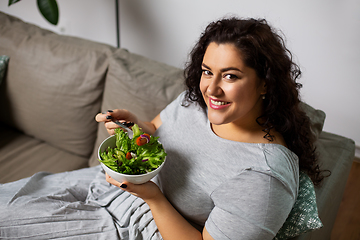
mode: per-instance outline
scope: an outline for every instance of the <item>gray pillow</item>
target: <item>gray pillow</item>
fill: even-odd
[[[313,132],[316,138],[317,139],[318,139],[320,134],[322,131],[324,124],[326,116],[326,115],[322,110],[316,109],[315,109],[309,105],[304,102],[301,102],[300,104],[300,108],[305,112],[310,119],[311,123],[311,129]]]

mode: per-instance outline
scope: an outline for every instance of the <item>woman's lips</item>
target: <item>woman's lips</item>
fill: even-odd
[[[225,108],[229,106],[230,104],[230,102],[227,102],[211,98],[209,98],[209,104],[210,108],[217,110]]]

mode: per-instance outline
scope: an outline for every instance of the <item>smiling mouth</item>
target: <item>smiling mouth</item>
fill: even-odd
[[[228,107],[230,104],[230,102],[222,101],[218,101],[211,98],[209,100],[209,107],[213,109],[218,110]]]
[[[231,102],[217,101],[216,101],[212,99],[210,99],[210,102],[214,105],[220,106],[225,105],[230,103]]]

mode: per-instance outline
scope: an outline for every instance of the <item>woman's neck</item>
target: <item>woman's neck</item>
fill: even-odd
[[[270,141],[264,137],[266,134],[261,126],[255,122],[255,124],[251,126],[246,126],[246,127],[233,124],[234,123],[223,124],[219,125],[211,124],[211,128],[214,133],[218,136],[222,138],[230,140],[239,142],[254,143],[271,143],[280,144],[286,146],[286,144],[281,134],[272,129],[269,133],[274,136],[273,141]]]

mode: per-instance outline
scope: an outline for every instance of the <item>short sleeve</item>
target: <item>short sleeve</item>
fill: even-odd
[[[160,117],[162,121],[163,122],[170,120],[169,119],[169,118],[176,119],[176,115],[178,110],[182,103],[185,95],[185,91],[179,95],[179,96],[163,109],[160,113]]]
[[[213,238],[218,240],[225,239],[249,239],[253,240],[258,239],[272,239],[285,221],[295,201],[294,193],[283,182],[279,180],[269,172],[262,172],[254,170],[245,170],[244,172],[217,187],[211,195],[213,201],[215,206],[211,212],[205,224],[207,230]]]

